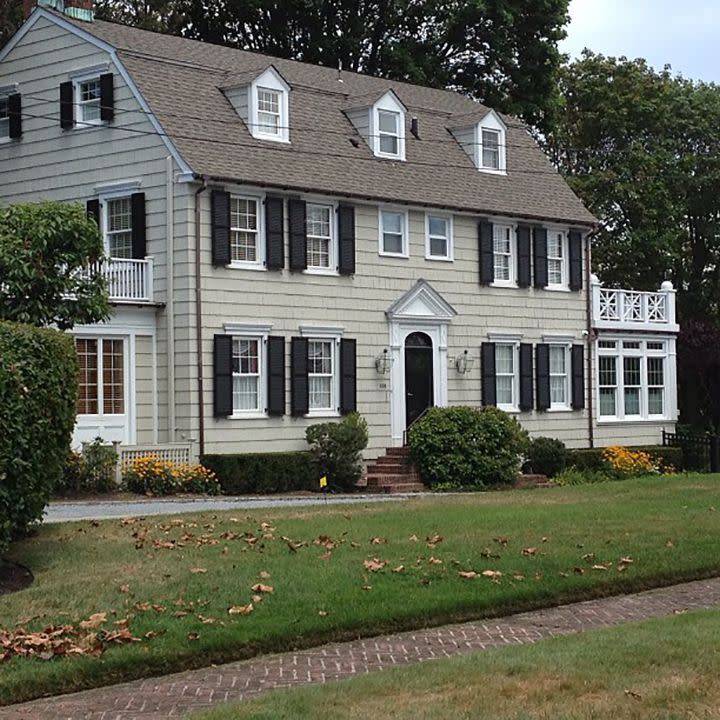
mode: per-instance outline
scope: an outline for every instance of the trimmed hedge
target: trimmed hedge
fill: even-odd
[[[304,490],[317,490],[319,475],[313,458],[309,452],[287,452],[282,453],[232,454],[210,454],[201,456],[201,464],[215,473],[220,484],[222,494],[228,495],[249,494],[265,494],[280,493]]]
[[[684,465],[682,448],[676,447],[654,446],[629,446],[628,449],[634,451],[640,451],[648,453],[654,461],[658,461],[665,466],[671,466],[678,470],[682,470]],[[586,470],[595,471],[602,470],[604,466],[602,455],[604,448],[570,449],[568,465],[573,466],[579,470]]]
[[[0,551],[6,548],[13,538],[26,532],[31,524],[40,520],[52,490],[62,477],[74,424],[78,382],[78,367],[72,337],[56,330],[0,321],[0,453]]]

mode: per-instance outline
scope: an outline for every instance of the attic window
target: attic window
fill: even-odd
[[[400,137],[399,127],[400,123],[400,113],[387,110],[378,110],[378,125],[379,145],[378,150],[379,154],[396,157],[399,155]]]
[[[481,128],[482,158],[482,167],[487,169],[500,170],[500,130]]]
[[[281,110],[282,94],[280,91],[262,87],[257,87],[257,130],[259,134],[267,135],[276,137],[280,135],[281,129]]]

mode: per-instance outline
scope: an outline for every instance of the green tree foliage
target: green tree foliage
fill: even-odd
[[[674,76],[668,67],[657,73],[642,60],[615,59],[587,52],[561,70],[561,88],[564,99],[556,130],[550,135],[548,144],[557,165],[602,224],[594,244],[594,265],[605,284],[655,290],[665,278],[672,279],[680,292],[678,298],[681,318],[716,316],[720,310],[720,142],[720,88]]]
[[[31,524],[40,520],[51,491],[62,475],[75,419],[78,373],[74,344],[70,336],[55,330],[0,321],[0,450],[0,551],[4,550],[12,538],[24,532]]]
[[[103,257],[103,245],[97,225],[80,205],[44,202],[46,203],[15,205],[0,210],[0,319],[42,326],[54,324],[61,329],[72,328],[74,324],[88,324],[107,319],[110,310],[105,280],[100,274],[84,272],[88,267]]]
[[[21,25],[23,18],[23,12],[22,3],[18,0],[0,0],[0,47],[1,49],[14,33]]]
[[[558,99],[556,76],[561,57],[556,44],[565,36],[568,0],[249,0],[149,0],[139,3],[134,0],[96,0],[98,17],[149,29],[333,67],[342,62],[342,68],[430,86],[455,88],[497,109],[516,114],[535,126],[547,125],[555,112]]]

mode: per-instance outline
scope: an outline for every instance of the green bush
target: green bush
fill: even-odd
[[[568,452],[564,443],[557,439],[546,437],[538,437],[531,440],[526,456],[526,463],[529,470],[533,473],[545,475],[549,478],[553,477],[563,470],[567,466],[568,456]]]
[[[68,452],[75,416],[78,376],[75,348],[71,337],[59,331],[0,321],[0,451],[0,551],[6,548],[12,538],[25,532],[31,524],[40,520],[51,492],[61,476]]]
[[[367,423],[358,413],[352,412],[338,422],[330,422],[313,425],[306,429],[306,438],[320,475],[327,476],[329,485],[346,490],[352,490],[362,475],[362,462],[361,451],[367,447],[368,441]]]
[[[318,489],[318,472],[312,456],[309,452],[288,452],[282,453],[232,454],[209,454],[201,457],[201,463],[214,472],[218,479],[222,493],[226,495],[267,494]]]
[[[432,486],[452,484],[463,487],[475,486],[480,487],[512,484],[520,468],[520,458],[527,448],[528,440],[527,434],[516,420],[506,413],[493,407],[485,407],[479,410],[468,407],[431,408],[409,431],[409,442],[412,458],[419,468],[424,481]]]
[[[553,482],[560,486],[570,486],[611,481],[615,479],[607,473],[600,470],[582,469],[575,467],[569,467],[560,472],[553,478]]]
[[[105,444],[103,440],[98,437],[91,443],[86,445],[81,453],[70,449],[67,455],[63,473],[53,489],[54,494],[65,496],[74,496],[86,493],[109,493],[119,489],[116,480],[116,468],[118,457],[113,446]]]
[[[672,468],[677,471],[685,469],[683,454],[682,448],[676,447],[654,446],[629,446],[628,450],[646,452],[662,468]],[[569,451],[568,464],[580,470],[606,471],[607,467],[602,455],[604,448],[594,448],[574,449]]]
[[[160,458],[157,454],[149,453],[125,463],[122,469],[123,486],[129,491],[147,495],[169,495],[183,493],[217,495],[220,491],[220,485],[213,471],[200,464],[180,463]]]

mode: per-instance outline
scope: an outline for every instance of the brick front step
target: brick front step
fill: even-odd
[[[365,491],[369,493],[386,494],[409,493],[416,493],[425,492],[427,489],[421,482],[404,482],[390,485],[372,486],[368,485]]]
[[[393,447],[387,449],[385,455],[378,457],[367,466],[366,475],[362,486],[367,492],[384,493],[421,492],[427,490],[420,480],[420,475],[410,459],[408,447]]]
[[[542,488],[553,487],[556,485],[544,475],[538,474],[523,474],[518,476],[513,484],[513,488],[521,489],[530,488]]]
[[[388,486],[405,483],[417,483],[421,481],[417,473],[410,473],[406,474],[389,474],[367,475],[367,487],[373,487]]]

